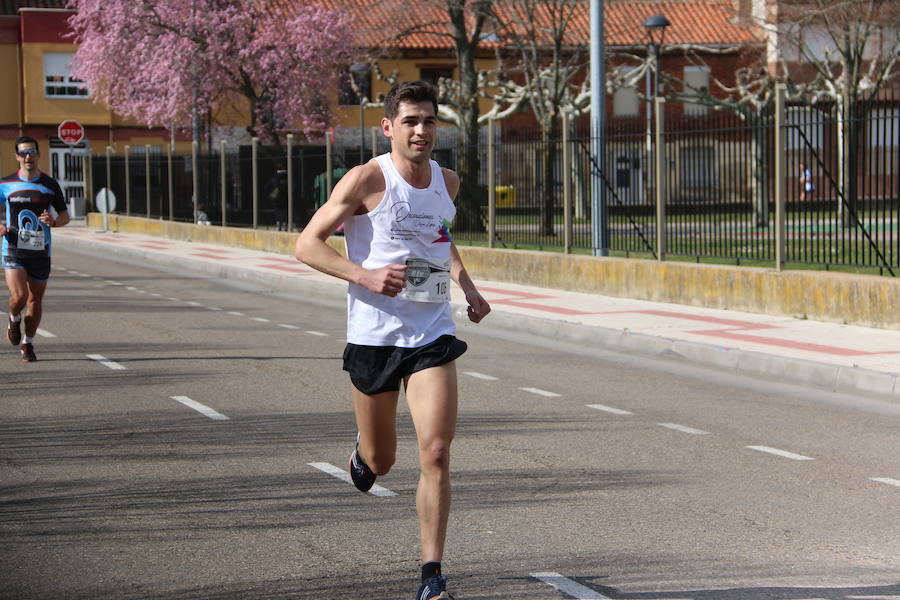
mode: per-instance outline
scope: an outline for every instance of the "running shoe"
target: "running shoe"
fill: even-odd
[[[8,322],[7,338],[11,345],[16,346],[20,344],[21,338],[21,321],[17,322],[12,322],[14,321],[10,320]]]
[[[358,434],[356,448],[351,455],[349,462],[349,467],[351,478],[356,488],[363,492],[368,492],[374,484],[376,478],[375,474],[361,458],[358,451],[359,441],[359,436]]]
[[[442,576],[434,576],[421,583],[415,600],[454,600],[454,597],[446,591],[446,578]]]
[[[29,343],[21,344],[21,350],[22,358],[23,362],[33,362],[37,360],[36,356],[34,352],[33,345]]]

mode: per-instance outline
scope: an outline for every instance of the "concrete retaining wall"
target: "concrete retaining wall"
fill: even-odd
[[[549,288],[681,304],[787,316],[881,328],[900,329],[900,312],[892,305],[900,296],[900,282],[895,278],[816,271],[777,271],[768,269],[629,259],[565,255],[559,253],[493,249],[461,246],[459,250],[472,278],[518,283]],[[110,230],[227,246],[235,246],[293,256],[296,233],[216,227],[114,215],[109,215]],[[88,227],[102,227],[101,215],[93,213],[88,216]],[[343,253],[343,239],[336,237],[328,242]]]

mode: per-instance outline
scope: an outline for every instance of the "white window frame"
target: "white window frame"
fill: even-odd
[[[74,53],[46,52],[43,56],[43,70],[44,76],[43,85],[45,98],[58,99],[88,99],[90,93],[85,83],[72,77],[71,72],[71,64]]]
[[[613,115],[619,117],[635,117],[640,115],[640,102],[636,86],[631,86],[617,88],[613,94]],[[622,74],[627,73],[635,69],[635,67],[629,66],[622,66],[617,69]]]
[[[690,83],[692,88],[698,88],[695,84],[699,82],[699,77],[695,77],[693,74],[704,74],[705,85],[700,87],[705,87],[708,91],[710,79],[710,69],[706,66],[684,66],[684,80],[686,85]],[[691,102],[684,102],[684,115],[691,117],[702,117],[708,115],[708,106],[699,103]],[[696,78],[698,81],[691,81],[692,78]]]

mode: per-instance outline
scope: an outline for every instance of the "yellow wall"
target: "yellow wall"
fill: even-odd
[[[415,58],[389,59],[379,60],[379,65],[383,73],[387,75],[392,74],[396,68],[399,81],[418,80],[420,77],[419,65],[425,64],[432,66],[445,64],[454,69],[454,77],[459,76],[455,58],[433,58],[417,57]],[[335,126],[350,127],[359,127],[360,121],[360,110],[358,106],[337,106],[337,94],[335,90],[334,98],[334,114],[336,119]],[[364,111],[364,127],[372,127],[379,126],[383,115],[383,108],[369,108]],[[386,95],[390,88],[389,83],[376,79],[373,73],[372,80],[372,88],[373,94],[376,98],[380,95]],[[489,70],[496,66],[494,58],[488,59],[477,59],[476,64],[476,70]],[[490,103],[486,100],[480,100],[480,109],[482,113],[487,112],[490,108]]]
[[[57,124],[63,120],[69,118],[77,120],[84,125],[107,125],[111,122],[108,108],[89,99],[62,99],[48,98],[44,96],[43,58],[44,52],[73,52],[75,47],[69,44],[30,43],[23,45],[23,53],[25,100],[25,121],[29,124]]]

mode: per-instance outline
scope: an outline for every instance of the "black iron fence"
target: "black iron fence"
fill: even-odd
[[[670,118],[664,104],[658,132],[641,118],[610,120],[605,127],[605,155],[602,161],[592,154],[590,133],[584,123],[560,124],[552,131],[522,131],[497,125],[492,136],[485,127],[480,142],[479,198],[459,198],[460,210],[478,210],[481,226],[453,232],[458,244],[599,253],[593,228],[595,185],[602,185],[608,248],[610,255],[723,261],[757,264],[781,262],[825,266],[870,267],[893,273],[900,265],[900,94],[883,94],[877,100],[848,107],[834,105],[790,106],[764,114],[743,116],[721,111],[701,116]],[[123,154],[96,155],[92,159],[92,190],[108,187],[117,194],[116,212],[179,221],[198,220],[216,225],[298,230],[303,227],[345,171],[390,147],[382,136],[351,133],[333,145],[303,144],[287,147],[253,149],[249,145],[201,155],[170,155],[161,148],[136,147]],[[457,168],[455,137],[450,129],[443,131],[434,156],[443,166]],[[656,181],[658,159],[662,181]]]

